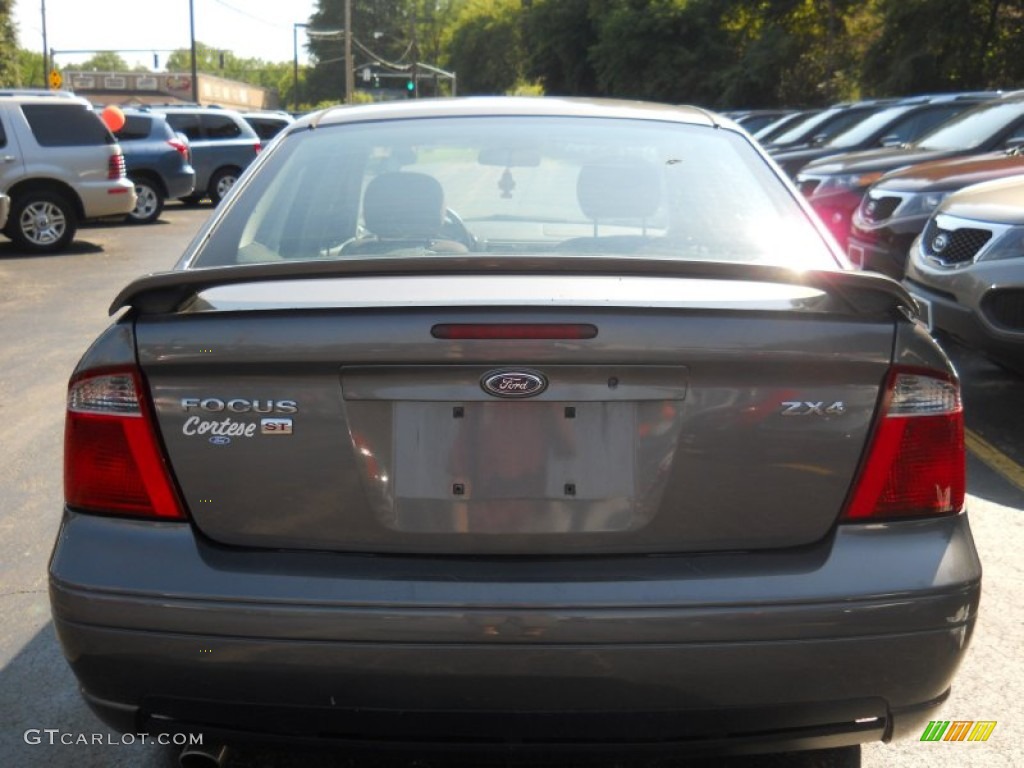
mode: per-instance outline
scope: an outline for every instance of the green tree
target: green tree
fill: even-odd
[[[590,13],[597,30],[597,40],[589,49],[588,58],[595,71],[597,91],[600,95],[621,98],[637,98],[677,103],[718,104],[725,86],[721,75],[733,62],[736,53],[729,47],[728,34],[722,23],[723,3],[712,0],[601,0],[590,5]]]
[[[42,52],[33,51],[19,48],[17,52],[17,56],[20,84],[25,87],[47,88],[47,74],[44,68]]]
[[[100,52],[95,54],[89,59],[77,65],[67,67],[67,68],[81,71],[96,72],[121,72],[128,71],[129,67],[127,63],[120,55],[115,52]]]
[[[11,0],[0,0],[0,85],[9,87],[21,85],[22,81],[20,76],[18,54],[18,43],[15,27],[11,18],[11,12],[12,4]]]
[[[870,34],[870,19],[877,16],[876,1],[826,0],[777,0],[773,3],[754,0],[732,0],[721,21],[729,34],[728,48],[733,52],[732,64],[723,72],[724,89],[719,103],[723,105],[767,106],[779,104],[826,104],[855,95],[858,69],[858,50],[862,56],[863,35]]]
[[[1021,82],[1024,77],[1024,42],[1024,2],[1015,0],[880,0],[881,32],[864,57],[863,82],[872,93],[893,94],[940,90],[1008,87]]]
[[[597,20],[600,14],[590,15],[591,0],[535,0],[531,3],[524,3],[524,48],[526,73],[528,77],[541,83],[546,93],[561,95],[593,95],[598,93],[595,72],[590,60],[590,50],[597,41]]]
[[[460,92],[466,94],[502,94],[513,90],[524,81],[525,70],[522,37],[523,17],[519,0],[472,0],[465,5],[455,22],[448,43],[449,52],[446,61],[449,68],[458,74]]]

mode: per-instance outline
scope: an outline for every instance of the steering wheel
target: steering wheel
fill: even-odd
[[[470,231],[460,216],[451,208],[446,207],[440,233],[444,238],[458,242],[465,246],[468,250],[473,251],[477,250],[478,243],[477,239]]]

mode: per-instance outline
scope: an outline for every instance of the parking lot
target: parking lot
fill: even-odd
[[[62,509],[61,466],[65,390],[68,374],[88,343],[108,324],[107,308],[117,291],[134,276],[170,268],[211,208],[185,208],[172,203],[156,224],[140,227],[98,225],[83,228],[67,253],[26,257],[9,242],[0,240],[0,440],[4,455],[0,467],[0,591],[4,620],[0,633],[0,766],[162,766],[175,764],[171,748],[122,743],[93,717],[78,696],[73,678],[59,650],[50,620],[46,586],[46,565]],[[941,713],[942,719],[997,721],[992,737],[985,743],[903,743],[864,747],[865,766],[1014,766],[1024,752],[1024,641],[1024,612],[1019,599],[1024,582],[1020,555],[1024,542],[1024,380],[963,349],[952,348],[951,353],[963,378],[971,454],[968,468],[969,514],[986,573],[981,615],[967,660]],[[311,756],[284,745],[274,750],[250,749],[236,752],[229,765],[290,766],[338,763],[336,756]],[[75,736],[71,743],[48,743],[46,728]],[[26,731],[44,732],[39,744],[26,737]],[[430,760],[416,760],[416,765],[434,765]],[[836,674],[858,674],[854,668]]]

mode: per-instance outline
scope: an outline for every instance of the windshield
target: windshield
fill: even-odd
[[[987,104],[959,115],[918,141],[915,146],[923,149],[936,150],[950,150],[973,149],[985,143],[1014,121],[1024,115],[1024,101],[1012,101]]]
[[[849,147],[855,147],[868,140],[879,130],[883,129],[897,118],[910,110],[912,106],[898,106],[889,108],[865,118],[845,131],[837,135],[828,142],[827,146],[836,148]]]
[[[792,193],[745,138],[730,131],[660,121],[563,117],[503,117],[408,119],[329,125],[288,135],[263,162],[191,265],[196,266],[316,259],[346,259],[463,254],[611,254],[676,259],[779,264],[794,267],[834,268],[837,262]]]
[[[785,116],[766,126],[754,133],[754,137],[762,143],[772,140],[777,136],[788,130],[793,130],[797,125],[805,123],[820,111],[808,111]]]

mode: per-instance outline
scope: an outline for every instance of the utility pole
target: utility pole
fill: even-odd
[[[191,64],[192,99],[194,103],[199,104],[198,85],[197,58],[195,32],[193,0],[189,0],[190,32]]]
[[[42,28],[43,60],[42,75],[44,87],[47,87],[50,65],[52,65],[52,60],[48,59],[48,51],[46,5],[45,0],[41,0]]]
[[[345,87],[345,103],[350,104],[353,98],[355,90],[354,77],[354,65],[352,53],[352,33],[351,0],[345,0],[344,5],[344,55],[345,77],[344,83]]]
[[[293,108],[296,113],[299,109],[299,70],[298,47],[298,35],[297,31],[299,27],[305,28],[309,27],[308,23],[295,22],[293,25]]]
[[[418,100],[419,96],[418,73],[418,61],[419,55],[417,37],[416,16],[414,11],[411,17],[410,25],[411,47],[412,62],[411,65],[411,73],[413,85],[413,98]]]

